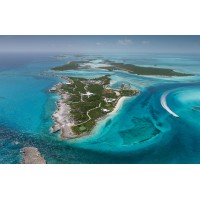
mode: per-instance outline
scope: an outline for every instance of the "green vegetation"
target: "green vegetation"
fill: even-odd
[[[136,90],[120,90],[120,95],[123,96],[133,96],[138,94],[139,92]]]
[[[91,111],[90,112],[89,114],[91,118],[100,118],[103,114],[102,110],[100,109],[102,108],[98,108],[96,109],[95,109]]]
[[[118,70],[120,70],[128,72],[133,74],[142,75],[151,75],[168,76],[192,76],[192,74],[188,74],[174,71],[175,70],[163,68],[148,67],[144,67],[138,66],[131,64],[117,63],[107,60],[106,59],[104,63],[107,64],[112,65],[109,67],[101,67],[101,69],[105,69],[109,71]],[[86,61],[72,61],[72,62],[59,66],[52,68],[52,70],[59,71],[72,70],[83,69],[87,69],[91,67],[87,66],[80,66],[80,64],[83,64],[88,62]]]
[[[82,126],[79,127],[79,130],[82,132],[84,132],[88,129],[86,127],[82,125]]]
[[[110,84],[110,77],[107,75],[99,78],[91,79],[78,78],[74,77],[70,77],[69,80],[71,84],[62,84],[60,89],[62,93],[66,92],[70,94],[70,99],[66,103],[70,105],[71,109],[70,113],[74,120],[76,125],[73,126],[72,129],[76,134],[80,134],[91,131],[94,126],[95,126],[97,119],[102,117],[113,110],[118,100],[122,96],[134,96],[139,92],[136,90],[124,90],[120,89],[116,91],[112,89],[106,89],[106,86]]]
[[[52,68],[52,70],[59,71],[71,70],[82,69],[86,69],[89,67],[85,66],[84,67],[79,65],[85,63],[84,61],[72,61],[72,62],[65,64],[61,66],[59,66]]]
[[[68,78],[71,84],[61,84],[60,92],[64,93],[66,92],[70,95],[70,99],[66,103],[70,105],[71,109],[70,113],[72,118],[74,119],[75,124],[72,128],[73,132],[77,134],[82,134],[90,132],[95,125],[97,120],[113,110],[120,97],[125,96],[131,96],[138,95],[139,91],[131,89],[131,86],[128,84],[122,84],[120,88],[115,90],[106,88],[110,83],[110,78],[108,74],[99,78],[89,79],[80,78],[72,77]],[[112,66],[108,67],[100,67],[109,71],[116,70],[120,70],[125,71],[129,73],[140,75],[148,75],[171,76],[190,76],[193,74],[189,74],[177,72],[171,69],[158,68],[150,67],[142,67],[131,64],[117,63],[107,60],[104,62]],[[72,70],[87,69],[91,67],[85,66],[80,65],[89,62],[87,61],[74,61],[64,65],[55,67],[51,70],[59,71]]]
[[[175,70],[162,68],[146,67],[142,67],[131,64],[118,63],[110,62],[108,63],[112,66],[110,67],[100,67],[103,69],[110,70],[108,71],[119,70],[126,71],[133,74],[142,75],[151,75],[168,76],[192,76],[192,74],[189,74],[177,72],[173,71]]]

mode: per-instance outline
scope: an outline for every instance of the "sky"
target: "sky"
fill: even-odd
[[[132,35],[110,35],[105,36],[101,35],[91,36],[79,36],[81,35],[73,36],[68,35],[54,36],[27,36],[6,36],[0,35],[0,52],[58,52],[67,53],[71,52],[78,53],[100,52],[119,53],[158,53],[200,53],[200,36],[164,36]]]

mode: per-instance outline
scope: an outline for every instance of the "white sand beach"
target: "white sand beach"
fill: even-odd
[[[109,113],[109,115],[112,114],[117,113],[117,112],[122,106],[124,101],[127,99],[132,98],[130,97],[126,97],[124,96],[120,98],[117,103],[115,107],[112,112]]]

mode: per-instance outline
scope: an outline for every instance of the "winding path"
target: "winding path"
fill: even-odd
[[[91,118],[89,114],[89,112],[93,110],[101,107],[101,103],[98,104],[100,105],[87,111],[87,113],[86,113],[88,117],[88,120],[85,121],[75,125],[76,126],[83,124],[91,120]]]

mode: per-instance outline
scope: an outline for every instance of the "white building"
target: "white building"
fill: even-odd
[[[93,93],[88,92],[85,94],[83,94],[81,95],[89,97],[95,94]]]
[[[111,111],[107,109],[102,109],[102,111],[106,113]]]

